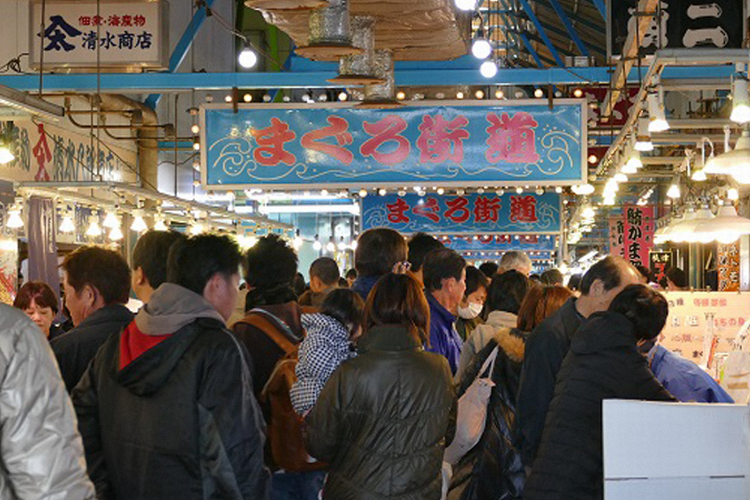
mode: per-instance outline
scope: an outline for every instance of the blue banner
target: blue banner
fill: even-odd
[[[495,193],[489,194],[446,195],[428,194],[421,196],[417,194],[374,196],[367,196],[362,201],[362,213],[363,229],[375,227],[389,227],[404,233],[415,233],[421,231],[433,234],[442,233],[491,234],[489,233],[512,234],[534,233],[539,234],[559,233],[561,228],[560,215],[560,195],[553,192],[538,195],[529,193],[496,195]]]
[[[536,254],[546,253],[547,254],[556,250],[559,246],[559,241],[558,236],[552,235],[481,235],[442,236],[439,240],[447,247],[460,252],[467,251],[490,252],[523,251]]]
[[[236,111],[229,105],[203,105],[201,109],[202,182],[209,188],[242,189],[250,186],[282,189],[312,187],[391,187],[409,185],[472,186],[495,185],[570,185],[586,181],[586,138],[585,107],[580,100],[560,100],[551,110],[545,101],[491,102],[410,103],[398,109],[360,109],[351,103],[240,105]]]

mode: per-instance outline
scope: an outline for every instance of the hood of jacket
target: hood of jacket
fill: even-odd
[[[176,284],[170,283],[164,283],[153,293],[148,303],[142,307],[136,316],[135,321],[139,331],[145,335],[156,336],[172,334],[199,318],[209,318],[224,323],[224,319],[216,310],[203,296]]]
[[[509,312],[496,310],[489,313],[485,324],[490,325],[497,328],[502,327],[512,328],[516,328],[517,324],[517,315]]]
[[[593,314],[584,322],[574,336],[570,347],[571,351],[580,354],[589,354],[619,347],[631,347],[636,348],[636,340],[633,324],[623,315],[616,312],[605,311]]]
[[[349,337],[349,331],[339,321],[330,316],[320,313],[315,313],[311,314],[301,314],[301,323],[306,332],[307,337],[318,335],[324,335],[328,337],[334,337],[343,341],[348,341]]]
[[[522,362],[524,358],[526,338],[525,334],[519,330],[514,328],[500,328],[495,334],[494,339],[500,347],[512,361],[518,362]]]

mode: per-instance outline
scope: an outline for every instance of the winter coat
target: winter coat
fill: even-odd
[[[525,346],[525,334],[519,330],[499,327],[488,343],[474,358],[467,370],[458,390],[459,398],[478,376],[482,365],[496,347],[500,347],[491,378],[494,384],[488,405],[487,418],[484,432],[479,443],[453,467],[453,478],[448,496],[448,500],[514,500],[522,498],[525,473],[513,432],[515,416],[516,395],[519,385]]]
[[[309,417],[308,448],[311,455],[331,464],[323,496],[327,500],[438,500],[441,495],[441,471],[444,446],[452,440],[455,431],[456,401],[450,370],[444,357],[423,351],[417,338],[403,326],[397,325],[375,326],[359,340],[359,356],[343,363],[330,377]]]
[[[543,321],[533,330],[527,341],[516,409],[516,430],[518,442],[520,443],[524,465],[530,467],[535,459],[544,427],[547,411],[554,392],[557,374],[568,351],[572,339],[584,319],[575,308],[575,298],[570,298],[558,310]]]
[[[368,301],[367,300],[369,293],[382,276],[381,275],[377,276],[358,276],[352,286],[351,289],[357,293],[362,297],[364,301]]]
[[[329,316],[322,314],[302,314],[302,324],[306,331],[306,336],[300,345],[298,353],[298,361],[295,372],[297,379],[290,391],[290,396],[293,407],[298,414],[303,415],[314,406],[326,382],[337,367],[346,360],[355,355],[350,340],[350,333],[340,322]]]
[[[81,378],[99,349],[109,337],[120,333],[133,319],[133,313],[121,304],[111,304],[96,311],[87,317],[78,325],[66,333],[59,336],[49,342],[55,355],[68,392],[71,392]]]
[[[524,492],[524,500],[589,500],[603,499],[602,402],[607,399],[670,401],[675,400],[656,379],[650,370],[646,358],[637,350],[633,324],[618,312],[601,312],[593,315],[583,324],[571,343],[570,349],[558,374],[553,398],[547,415],[541,444]]]
[[[254,394],[259,400],[263,388],[268,381],[277,363],[285,355],[284,350],[280,347],[267,335],[261,330],[241,320],[233,326],[233,331],[236,336],[245,347],[250,355]],[[284,302],[286,303],[259,306],[258,308],[268,312],[283,324],[283,328],[288,329],[292,337],[290,341],[295,344],[299,343],[304,337],[304,332],[301,322],[301,308],[297,302]]]
[[[456,326],[456,330],[463,342],[465,342],[474,330],[480,325],[484,323],[484,322],[480,316],[471,319],[467,319],[459,316],[456,321],[455,326]]]
[[[443,355],[448,361],[452,373],[455,374],[457,369],[462,347],[462,342],[455,328],[456,317],[444,307],[430,294],[430,293],[426,293],[430,309],[430,343],[426,350]]]
[[[734,400],[726,392],[713,378],[696,364],[668,350],[660,345],[656,345],[651,360],[651,369],[657,379],[674,397],[683,402],[714,403],[728,403],[733,404]]]
[[[465,371],[472,362],[477,353],[483,350],[495,336],[501,328],[508,330],[515,328],[517,324],[517,315],[504,311],[492,311],[488,316],[485,324],[481,324],[477,326],[467,340],[463,343],[460,356],[458,367],[455,378],[457,383],[461,382]]]
[[[90,476],[94,482],[100,500],[117,499],[167,500],[172,499],[267,499],[269,474],[263,465],[264,424],[252,393],[252,383],[244,349],[224,326],[223,319],[202,296],[175,284],[165,283],[156,290],[148,303],[125,330],[107,340],[73,393],[73,398],[85,447]]]
[[[46,339],[35,324],[19,310],[0,303],[0,409],[0,497],[4,500],[29,499],[51,500],[66,499],[87,500],[95,498],[93,486],[87,477],[81,438],[77,431],[74,412]]]

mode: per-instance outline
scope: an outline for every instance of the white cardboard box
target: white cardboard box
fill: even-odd
[[[618,400],[606,400],[603,406],[603,443],[605,500],[750,500],[750,412],[748,406],[723,404],[664,403]]]

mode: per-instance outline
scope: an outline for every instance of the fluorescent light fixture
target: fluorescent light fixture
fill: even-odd
[[[735,123],[744,124],[750,122],[750,97],[748,93],[748,82],[747,77],[743,72],[739,72],[734,75],[732,83],[732,112],[730,118]],[[744,65],[740,63],[741,71],[744,71]]]
[[[651,141],[651,137],[649,129],[649,119],[645,117],[640,117],[638,121],[638,130],[636,136],[636,140],[634,146],[634,150],[642,152],[648,152],[653,151],[654,147]]]

